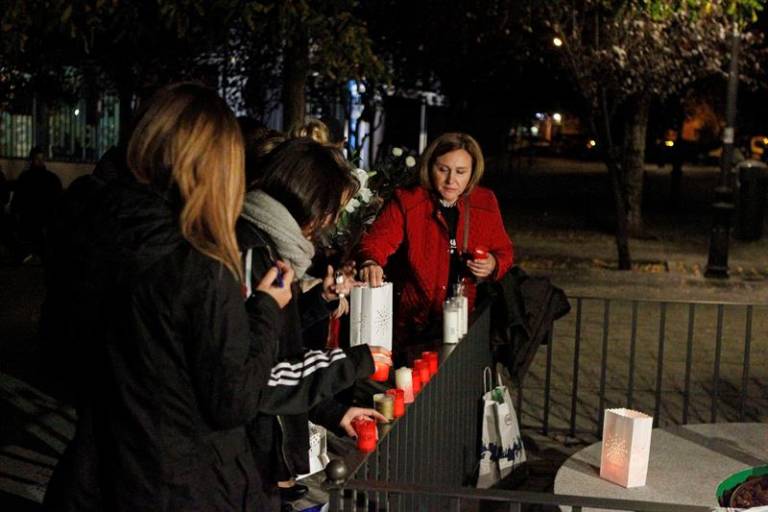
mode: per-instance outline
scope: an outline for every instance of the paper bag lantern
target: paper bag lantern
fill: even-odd
[[[643,413],[628,409],[621,408],[605,410],[600,470],[600,477],[626,487],[637,487],[645,485],[649,458],[653,418]]]
[[[362,286],[353,288],[350,299],[350,345],[368,344],[380,346],[392,350],[393,293],[392,283],[386,283],[379,287]]]

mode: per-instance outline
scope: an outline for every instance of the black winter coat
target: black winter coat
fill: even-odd
[[[60,511],[250,511],[271,509],[244,427],[264,407],[285,401],[279,386],[272,386],[280,313],[277,303],[269,295],[258,292],[248,300],[250,326],[239,283],[223,265],[193,248],[181,235],[178,223],[179,203],[127,177],[105,183],[88,175],[71,185],[53,231],[47,302],[49,332],[59,332],[59,342],[72,353],[73,372],[79,379],[77,434],[57,466],[45,497],[44,509]]]
[[[346,349],[335,349],[326,351],[312,350],[316,360],[301,369],[302,375],[294,374],[293,382],[297,389],[297,393],[305,398],[304,408],[281,408],[273,410],[276,416],[260,415],[247,427],[257,461],[263,465],[262,474],[271,474],[275,481],[286,480],[309,471],[308,460],[309,439],[308,420],[344,436],[338,424],[349,407],[333,399],[334,395],[352,386],[356,380],[370,376],[375,370],[368,346],[358,346]],[[339,302],[326,303],[321,295],[323,286],[319,285],[302,294],[298,282],[293,282],[293,298],[280,313],[282,329],[279,337],[278,356],[280,360],[296,358],[300,354],[306,353],[308,344],[304,337],[306,331],[319,322],[326,321]],[[236,230],[241,251],[244,256],[251,252],[253,284],[257,283],[280,256],[270,236],[242,217],[238,222]],[[314,379],[313,383],[308,382],[310,377]]]

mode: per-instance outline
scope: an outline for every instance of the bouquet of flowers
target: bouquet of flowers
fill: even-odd
[[[330,234],[329,241],[332,248],[336,251],[346,256],[358,243],[368,226],[373,223],[380,209],[391,196],[396,188],[415,184],[418,180],[415,156],[400,147],[394,147],[381,158],[373,170],[369,171],[359,168],[354,169],[354,173],[360,184],[360,188],[357,194],[347,204]]]

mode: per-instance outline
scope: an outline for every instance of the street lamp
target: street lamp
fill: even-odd
[[[733,165],[734,147],[734,131],[737,102],[740,36],[737,15],[734,14],[731,51],[731,59],[729,71],[726,111],[726,126],[723,133],[723,147],[721,161],[721,171],[718,185],[715,190],[715,202],[713,206],[714,215],[707,266],[704,276],[714,278],[728,278],[728,257],[731,217],[735,208],[733,200],[733,190],[731,186],[730,172]]]
[[[558,48],[562,46],[563,44],[563,40],[559,37],[554,37],[552,43],[553,41],[553,45]]]

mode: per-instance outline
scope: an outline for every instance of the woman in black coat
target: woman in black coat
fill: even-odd
[[[105,182],[91,175],[76,182],[68,192],[52,238],[51,278],[47,306],[55,310],[60,341],[78,355],[78,421],[76,434],[55,471],[44,501],[45,510],[88,511],[267,511],[272,505],[262,491],[261,478],[244,427],[263,408],[292,398],[291,390],[269,385],[282,371],[276,364],[280,309],[290,301],[291,289],[273,284],[280,271],[289,283],[294,272],[279,260],[255,286],[244,308],[241,261],[235,237],[235,223],[241,209],[244,191],[242,139],[234,116],[214,91],[195,84],[176,84],[160,91],[148,102],[126,149],[130,174]],[[312,355],[298,354],[291,364],[301,364]]]
[[[278,349],[279,358],[290,358],[305,352],[308,346],[323,346],[305,339],[305,331],[317,322],[326,321],[339,304],[339,293],[349,292],[345,287],[337,289],[333,269],[329,267],[321,283],[309,287],[315,281],[305,274],[315,252],[313,241],[321,231],[334,221],[344,205],[357,191],[357,182],[338,148],[320,144],[306,137],[285,141],[269,154],[253,172],[256,176],[246,196],[243,211],[237,225],[237,236],[245,262],[246,273],[255,281],[261,280],[277,260],[285,260],[295,271],[296,281],[284,283],[292,286],[293,298],[280,314],[282,327]],[[275,482],[284,482],[308,472],[308,419],[341,435],[355,436],[351,423],[356,416],[365,416],[383,422],[387,420],[374,410],[351,407],[334,399],[334,395],[354,384],[355,380],[370,376],[374,370],[373,358],[391,365],[390,352],[380,347],[363,345],[345,349],[315,350],[316,358],[312,365],[286,368],[282,376],[285,384],[302,391],[306,400],[304,409],[273,410],[273,416],[260,415],[250,424],[248,430],[257,460],[270,468],[277,468],[272,473]],[[306,382],[310,376],[315,379],[311,386]]]

